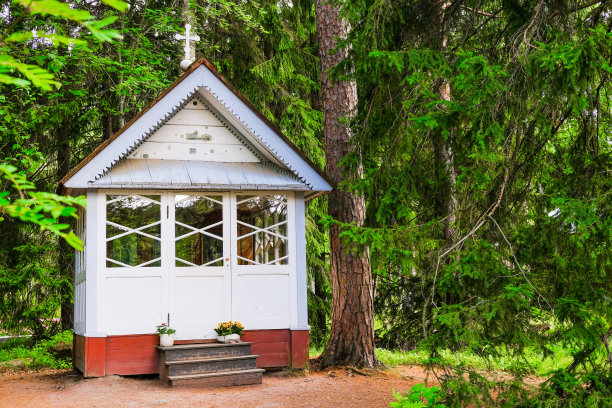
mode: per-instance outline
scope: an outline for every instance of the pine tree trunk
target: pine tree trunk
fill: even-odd
[[[438,188],[438,194],[436,200],[436,213],[443,221],[442,237],[447,248],[453,244],[455,237],[456,214],[458,206],[456,192],[457,175],[455,168],[455,158],[452,144],[454,136],[452,131],[445,136],[440,128],[432,133],[434,151],[436,184]],[[445,0],[437,0],[437,14],[433,16],[434,25],[438,27],[438,31],[433,31],[432,46],[442,51],[447,51],[447,29],[445,23],[445,11],[451,4]],[[451,88],[450,83],[445,77],[438,81],[436,89],[441,101],[451,101]],[[429,301],[433,302],[433,291],[431,297],[424,304],[422,314],[422,329],[424,338],[429,337]],[[439,109],[446,110],[446,105],[441,105]],[[452,299],[446,299],[448,303],[452,303]]]
[[[349,365],[359,367],[372,367],[379,364],[375,353],[373,315],[373,284],[368,251],[364,249],[348,252],[348,248],[341,242],[338,225],[330,227],[332,298],[332,321],[330,338],[320,360],[322,366],[339,365]],[[336,185],[343,180],[342,169],[338,162],[349,152],[351,132],[349,126],[340,120],[353,114],[357,104],[357,92],[355,82],[344,81],[332,82],[327,73],[328,69],[336,64],[346,56],[346,50],[330,53],[337,43],[337,39],[346,37],[349,26],[340,18],[340,9],[324,0],[316,0],[315,7],[319,45],[319,53],[322,71],[321,75],[326,159],[326,173]],[[365,217],[365,201],[363,196],[334,189],[329,196],[328,212],[333,218],[341,222],[362,225]]]
[[[453,136],[452,132],[446,136],[439,130],[433,135],[434,143],[434,151],[436,163],[436,177],[439,188],[437,207],[438,207],[438,215],[444,219],[443,239],[448,247],[453,243],[455,234],[454,225],[456,221],[457,200],[456,197],[456,173],[454,163],[454,153],[452,147]],[[442,51],[446,51],[447,47],[447,35],[444,16],[445,10],[451,5],[445,0],[438,0],[438,17],[437,15],[439,29],[438,36],[435,40],[437,47]],[[446,101],[451,101],[451,90],[450,83],[444,78],[436,88],[441,100]],[[444,105],[440,109],[447,109]]]

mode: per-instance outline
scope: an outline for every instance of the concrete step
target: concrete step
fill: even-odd
[[[239,356],[219,357],[199,359],[194,359],[179,361],[166,361],[165,364],[169,376],[201,374],[207,373],[233,371],[252,369],[256,368],[256,363],[257,355],[249,355],[245,356]]]
[[[173,361],[196,360],[207,358],[238,356],[245,356],[251,354],[251,343],[246,342],[228,344],[218,343],[202,343],[178,345],[167,347],[158,346],[157,348],[160,352],[160,355],[165,355],[165,362]]]
[[[249,369],[247,370],[239,370],[214,373],[208,373],[185,375],[169,376],[166,384],[173,387],[199,387],[204,388],[232,386],[258,384],[262,384],[262,375],[265,369]]]

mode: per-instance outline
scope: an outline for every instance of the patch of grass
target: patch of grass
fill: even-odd
[[[528,373],[543,376],[549,375],[553,371],[565,367],[572,362],[571,351],[560,346],[552,346],[553,355],[544,358],[542,353],[527,349],[523,355],[524,361],[503,351],[499,358],[488,360],[470,351],[453,352],[447,349],[439,352],[441,356],[435,363],[444,366],[455,366],[461,364],[472,369],[514,372],[521,370]],[[402,365],[424,365],[430,362],[428,353],[422,350],[415,350],[406,352],[394,350],[388,350],[379,348],[375,350],[381,362],[390,367]],[[311,347],[309,351],[310,358],[316,357],[322,353],[324,347]]]
[[[309,348],[309,357],[312,358],[318,357],[323,351],[324,350],[324,346],[317,347],[313,346]]]
[[[521,370],[544,377],[554,370],[566,367],[572,362],[571,351],[558,346],[553,348],[554,354],[545,358],[542,353],[527,349],[523,355],[523,362],[515,356],[502,352],[498,358],[488,360],[469,351],[454,352],[447,349],[440,351],[440,358],[435,362],[443,366],[455,366],[461,364],[473,369],[484,370],[491,370],[511,372]],[[428,354],[421,350],[417,350],[406,352],[381,349],[377,349],[377,354],[380,360],[388,366],[407,365],[423,365],[429,362]]]
[[[380,361],[386,365],[391,367],[401,365],[420,365],[425,364],[427,359],[427,355],[425,351],[415,350],[407,352],[394,350],[390,350],[378,348],[376,349],[377,355]]]
[[[40,341],[30,348],[25,342],[6,343],[9,345],[0,350],[0,367],[3,362],[14,360],[24,360],[23,366],[30,368],[40,368],[45,367],[57,369],[70,368],[72,364],[72,329],[58,334],[49,339]]]

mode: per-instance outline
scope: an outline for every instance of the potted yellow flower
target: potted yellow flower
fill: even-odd
[[[216,328],[214,329],[217,334],[217,338],[219,342],[226,343],[236,343],[240,342],[240,337],[243,333],[244,327],[241,323],[237,322],[230,321],[224,322],[218,324]]]

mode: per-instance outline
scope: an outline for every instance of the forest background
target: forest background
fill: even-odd
[[[365,224],[339,224],[344,241],[356,251],[367,246],[374,279],[374,312],[376,347],[402,350],[423,349],[442,383],[441,398],[447,405],[601,406],[612,403],[612,280],[611,243],[612,131],[610,97],[612,89],[612,13],[609,1],[563,0],[436,1],[350,0],[341,4],[350,34],[340,45],[348,56],[329,72],[336,79],[356,81],[358,107],[347,120],[352,129],[351,152],[344,160],[346,180],[340,187],[366,197]],[[80,244],[69,232],[74,207],[84,202],[43,193],[56,191],[59,180],[86,155],[125,124],[180,75],[181,46],[174,38],[184,27],[185,1],[77,2],[63,14],[37,7],[57,1],[2,1],[0,25],[0,156],[3,174],[0,201],[4,215],[0,223],[0,332],[45,338],[70,327],[74,247]],[[322,169],[325,165],[319,55],[314,1],[190,1],[197,35],[196,54],[205,57]],[[307,224],[311,340],[315,346],[324,345],[329,335],[331,295],[328,228],[336,222],[327,215],[326,197],[309,202]],[[510,359],[508,378],[494,379],[464,364],[441,365],[443,351],[469,352],[489,360]],[[537,390],[527,388],[520,380],[535,370],[527,352],[546,358],[562,347],[573,357],[563,366],[545,374],[547,381]],[[91,19],[74,10],[86,10]]]

